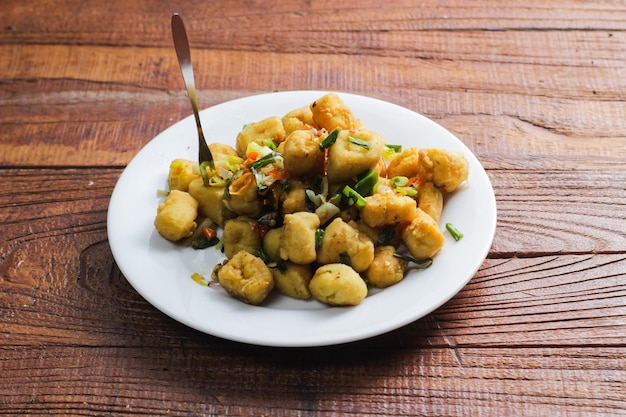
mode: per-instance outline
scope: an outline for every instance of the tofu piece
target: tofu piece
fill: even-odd
[[[178,190],[171,190],[164,202],[157,207],[157,214],[154,223],[156,229],[165,239],[175,242],[192,235],[197,225],[195,221],[197,214],[198,203],[189,193]]]
[[[438,228],[438,224],[435,220],[422,210],[418,208],[416,217],[411,222],[402,232],[402,239],[412,256],[417,260],[431,258],[435,256],[444,245],[444,236]]]
[[[263,145],[264,140],[271,139],[277,144],[279,144],[285,140],[285,130],[282,122],[279,117],[274,116],[246,126],[238,135],[236,139],[236,149],[240,156],[245,156],[248,145],[252,142],[255,142],[260,145]]]
[[[343,130],[339,132],[336,142],[328,149],[328,159],[326,169],[329,182],[334,183],[345,182],[365,171],[376,167],[382,155],[384,144],[382,138],[374,132],[364,129],[359,130]],[[365,146],[354,143],[356,140],[368,144]]]
[[[280,259],[287,260],[297,264],[310,264],[316,260],[315,233],[320,224],[318,216],[313,213],[303,212],[288,214],[284,216],[283,232],[280,241]]]
[[[205,186],[202,178],[200,177],[193,180],[189,183],[189,194],[196,199],[199,205],[198,210],[201,215],[210,219],[221,227],[223,227],[226,221],[236,217],[236,213],[229,209],[224,204],[224,198],[225,186]]]

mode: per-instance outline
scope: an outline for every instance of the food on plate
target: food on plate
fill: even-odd
[[[445,238],[439,223],[446,195],[460,188],[468,179],[468,163],[463,153],[444,149],[411,147],[404,150],[393,144],[393,138],[383,138],[355,116],[338,95],[331,93],[281,116],[272,116],[244,126],[235,139],[235,147],[219,143],[209,144],[215,167],[179,158],[171,162],[168,178],[169,193],[157,211],[155,227],[162,236],[174,242],[190,242],[195,249],[214,246],[225,253],[226,261],[214,267],[212,277],[232,296],[249,304],[260,305],[273,290],[296,299],[314,299],[333,306],[350,306],[359,304],[367,295],[369,287],[386,288],[403,280],[409,268],[427,267],[444,245]]]
[[[258,305],[267,297],[274,287],[274,281],[272,273],[267,265],[259,258],[243,250],[237,253],[228,261],[222,264],[217,271],[216,275],[221,286],[232,296],[249,304]]]
[[[403,279],[408,262],[404,259],[395,256],[396,252],[396,248],[390,244],[385,246],[378,246],[375,251],[373,260],[364,273],[364,275],[370,285],[379,288],[385,288],[397,283]]]
[[[173,241],[177,241],[192,235],[197,226],[196,222],[198,202],[186,192],[178,190],[171,190],[163,203],[159,204],[156,217],[154,223],[155,227],[160,234],[167,239]]]
[[[314,298],[326,304],[337,306],[353,306],[359,304],[367,295],[368,291],[366,283],[358,273],[348,265],[340,263],[333,263],[320,266],[316,271],[310,282],[309,287]]]

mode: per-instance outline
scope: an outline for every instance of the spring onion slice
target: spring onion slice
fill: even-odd
[[[459,241],[464,235],[451,223],[446,223],[446,228],[450,234],[451,234],[455,241]]]
[[[339,258],[339,262],[346,265],[351,266],[351,260],[350,255],[346,252],[342,252],[338,254]]]
[[[385,148],[396,153],[398,153],[402,151],[402,145],[384,144]]]
[[[203,180],[203,182],[205,186],[209,186],[210,184],[210,179],[208,174],[207,173],[207,168],[211,169],[210,168],[210,164],[209,161],[203,161],[200,165],[199,167],[201,176]]]
[[[328,148],[333,145],[336,141],[338,136],[339,130],[338,128],[334,130],[319,144],[321,150],[324,150]]]
[[[407,185],[409,181],[409,179],[405,176],[396,176],[391,179],[391,182],[394,187],[403,187]]]
[[[380,246],[387,246],[392,244],[395,238],[396,234],[396,228],[392,225],[385,227],[380,234],[377,241],[377,245]]]
[[[398,258],[405,261],[414,263],[416,265],[409,268],[410,269],[425,269],[431,266],[433,262],[433,258],[429,258],[418,260],[408,255],[401,254],[397,253],[394,253],[394,257]]]
[[[368,150],[370,149],[370,143],[364,140],[350,136],[348,137],[348,141],[354,144],[364,148]]]
[[[354,203],[359,210],[366,206],[367,202],[362,195],[361,195],[355,190],[351,187],[347,185],[345,185],[342,191],[343,195],[355,201],[354,202]]]
[[[317,250],[321,246],[323,238],[325,234],[325,230],[321,229],[316,229],[315,236],[315,247]]]
[[[275,162],[276,160],[277,153],[273,152],[272,152],[253,162],[249,164],[249,168],[254,169],[259,169]]]
[[[368,196],[372,194],[375,187],[378,182],[378,174],[376,170],[370,169],[363,174],[360,180],[355,184],[354,189],[356,192],[363,196]]]

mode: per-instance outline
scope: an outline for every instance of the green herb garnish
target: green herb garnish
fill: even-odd
[[[395,153],[398,153],[402,151],[402,145],[397,145],[385,144],[384,146],[386,149]]]
[[[356,205],[356,206],[359,210],[366,206],[367,202],[362,195],[360,195],[357,191],[350,187],[351,186],[345,185],[342,191],[342,192],[344,196],[350,198],[348,199],[353,200],[350,202]]]
[[[464,235],[451,223],[446,223],[446,228],[450,234],[451,234],[455,241],[459,241]]]
[[[376,170],[370,169],[363,174],[355,185],[354,190],[362,196],[367,196],[372,195],[374,189],[378,182],[378,174]]]
[[[370,143],[367,141],[357,138],[349,136],[348,139],[348,141],[359,146],[364,148],[368,150],[370,149]]]
[[[334,130],[319,144],[321,150],[324,150],[328,148],[333,145],[336,141],[338,136],[339,130],[338,128]]]
[[[414,263],[416,265],[411,267],[409,268],[411,269],[425,269],[431,266],[433,262],[433,258],[429,258],[418,260],[408,255],[400,254],[395,252],[393,256],[397,258],[405,261]]]
[[[259,169],[268,165],[275,162],[275,157],[278,153],[272,152],[253,162],[249,164],[249,168],[254,169]]]
[[[318,249],[321,245],[325,234],[325,230],[321,229],[316,229],[315,236],[315,248]]]
[[[340,253],[339,254],[339,259],[340,263],[350,266],[351,266],[351,260],[350,255],[346,252],[342,252]]]

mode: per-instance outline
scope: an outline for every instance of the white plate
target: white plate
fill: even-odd
[[[112,194],[108,214],[108,236],[113,255],[121,271],[135,289],[150,303],[172,318],[202,332],[234,341],[267,346],[317,346],[337,344],[363,339],[387,332],[417,320],[436,309],[460,291],[476,272],[487,255],[495,233],[496,207],[492,186],[481,164],[464,144],[441,126],[419,114],[391,103],[361,96],[339,93],[340,97],[364,124],[381,135],[386,143],[404,146],[436,147],[463,152],[469,161],[469,185],[447,199],[440,222],[442,229],[447,221],[452,223],[466,236],[456,243],[445,230],[446,243],[430,268],[409,273],[403,281],[387,289],[373,292],[356,307],[329,307],[315,301],[294,300],[279,294],[273,295],[261,306],[250,306],[227,296],[223,290],[201,286],[190,278],[194,272],[209,276],[214,265],[223,260],[223,254],[212,248],[198,251],[168,242],[155,231],[153,223],[159,201],[156,190],[165,189],[170,161],[180,157],[195,160],[197,156],[197,140],[193,117],[189,117],[175,124],[158,135],[141,150],[124,170]],[[208,142],[221,142],[233,145],[237,134],[245,124],[276,115],[281,116],[291,110],[309,104],[326,93],[319,91],[293,91],[258,95],[222,103],[201,112],[203,127]]]

